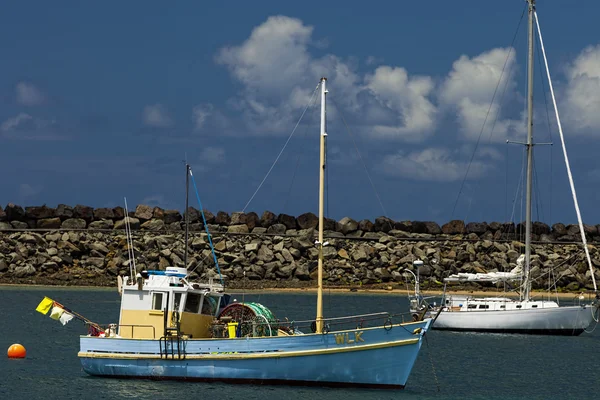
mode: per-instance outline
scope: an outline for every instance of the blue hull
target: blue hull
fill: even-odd
[[[168,356],[161,352],[158,340],[85,337],[81,337],[81,350],[79,354],[84,371],[90,375],[133,378],[247,382],[274,384],[278,383],[331,386],[356,386],[400,388],[405,386],[421,346],[423,334],[429,327],[430,320],[394,326],[361,329],[321,334],[255,338],[219,339],[193,339],[180,342],[179,356],[176,347],[170,348]]]

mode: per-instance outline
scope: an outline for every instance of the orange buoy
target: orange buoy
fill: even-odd
[[[26,349],[20,344],[12,344],[8,349],[7,353],[9,358],[25,358],[26,354]]]

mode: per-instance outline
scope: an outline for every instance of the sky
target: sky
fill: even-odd
[[[505,141],[525,142],[527,21],[524,1],[405,1],[343,2],[207,2],[109,1],[97,2],[5,2],[0,15],[0,207],[10,202],[24,205],[82,204],[97,207],[143,204],[183,210],[185,202],[185,159],[191,164],[203,208],[213,211],[265,211],[297,215],[318,209],[319,96],[312,97],[321,77],[327,77],[327,157],[326,216],[340,220],[345,215],[357,220],[385,215],[397,220],[450,221],[523,221],[523,146]],[[596,155],[600,139],[600,36],[597,29],[598,1],[539,0],[537,7],[583,219],[588,224],[600,224],[599,192],[600,170]],[[535,147],[534,221],[576,223],[576,218],[545,73],[536,42],[534,96],[534,142],[555,144]],[[198,207],[192,187],[190,204]]]

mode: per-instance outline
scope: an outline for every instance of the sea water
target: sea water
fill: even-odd
[[[87,333],[84,325],[75,319],[65,326],[34,310],[44,296],[48,296],[90,319],[102,324],[117,322],[120,298],[116,290],[84,289],[0,287],[0,350],[4,352],[12,343],[21,343],[27,348],[27,358],[18,360],[8,359],[5,352],[0,358],[0,399],[184,399],[261,399],[348,399],[579,399],[596,399],[600,381],[598,358],[600,351],[600,329],[574,337],[460,333],[430,331],[427,336],[405,390],[340,389],[307,387],[247,385],[118,379],[91,377],[83,372],[77,354],[79,347],[79,335]],[[394,313],[408,311],[408,302],[405,296],[385,294],[350,294],[330,293],[326,291],[324,297],[324,316],[337,316],[386,311]],[[315,315],[316,297],[315,293],[246,294],[238,293],[232,296],[239,301],[258,301],[271,309],[278,319],[309,320]]]

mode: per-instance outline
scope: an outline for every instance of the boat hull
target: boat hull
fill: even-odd
[[[493,311],[486,310],[462,311],[442,311],[432,326],[433,329],[442,330],[480,332],[508,333],[576,336],[581,334],[593,321],[594,306],[587,305],[583,306],[577,306],[515,310]]]
[[[333,386],[354,386],[392,388],[401,388],[405,386],[421,346],[423,336],[430,324],[430,320],[416,323],[364,329],[339,332],[278,337],[226,339],[192,339],[179,344],[185,348],[185,358],[160,355],[158,340],[81,337],[81,350],[79,354],[84,371],[90,375],[127,378],[164,379],[200,381],[215,381],[249,383]]]

